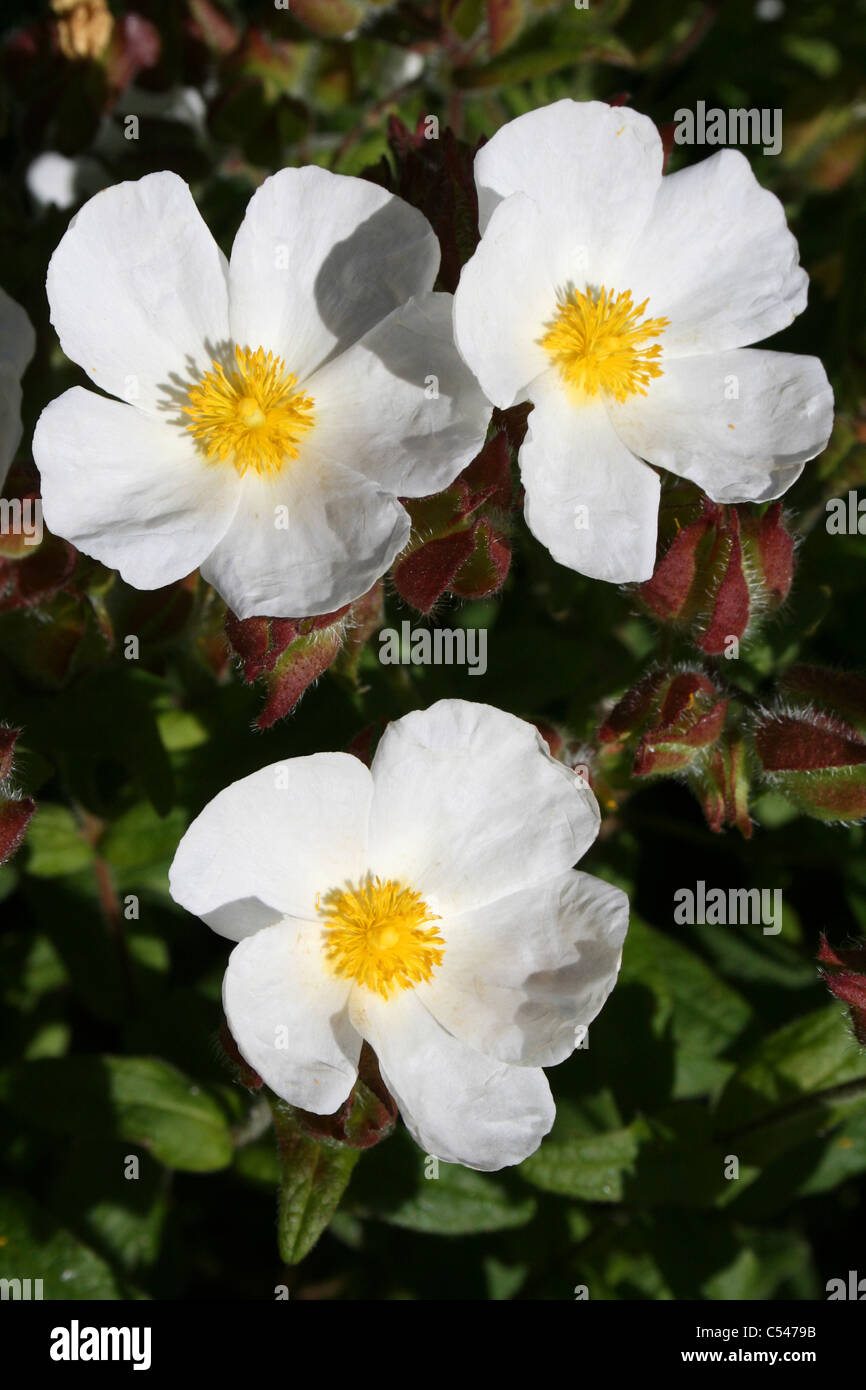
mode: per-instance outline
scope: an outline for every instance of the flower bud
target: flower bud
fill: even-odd
[[[638,596],[656,619],[689,632],[695,645],[710,656],[725,654],[732,638],[739,642],[752,636],[760,619],[786,599],[792,582],[794,542],[784,525],[780,503],[774,503],[760,516],[750,509],[719,505],[704,496],[698,508],[697,490],[678,482],[667,490],[660,514],[660,535],[663,545],[671,537],[652,577],[638,588]],[[679,515],[686,516],[686,525],[680,525]]]
[[[511,506],[510,443],[507,429],[502,428],[489,439],[480,453],[447,490],[431,497],[404,501],[413,521],[413,538],[392,569],[394,584],[401,597],[424,614],[429,613],[446,590],[464,598],[480,598],[496,592],[505,583],[512,553],[502,528]]]
[[[226,635],[233,651],[240,658],[243,679],[248,685],[261,678],[267,693],[266,703],[255,723],[262,731],[290,712],[306,690],[335,661],[343,640],[343,618],[350,609],[348,604],[332,613],[311,618],[291,619],[257,617],[241,620],[231,611],[227,612],[225,625]]]
[[[805,814],[824,821],[857,821],[866,816],[866,741],[854,726],[834,713],[816,708],[811,703],[800,707],[785,704],[765,712],[756,721],[753,732],[755,747],[765,783],[781,793]]]
[[[820,973],[831,992],[841,1002],[850,1007],[855,1036],[860,1044],[866,1046],[866,943],[861,943],[853,947],[840,949],[832,948],[822,933],[818,958],[824,967]]]
[[[291,711],[308,687],[340,657],[342,674],[354,680],[363,647],[372,633],[381,625],[383,594],[382,584],[378,581],[369,591],[351,604],[324,615],[298,619],[277,619],[262,617],[240,620],[230,611],[226,614],[225,633],[234,654],[240,658],[243,679],[249,684],[261,678],[267,691],[266,703],[256,722],[258,729],[266,729]]]
[[[651,671],[617,704],[600,730],[599,737],[603,743],[616,743],[633,734],[640,734],[633,770],[635,776],[673,773],[687,770],[715,744],[723,729],[728,703],[710,679],[700,671]]]
[[[15,746],[21,730],[0,726],[0,864],[14,856],[20,845],[29,822],[36,809],[34,800],[16,795],[11,784]]]
[[[720,833],[725,826],[737,827],[745,838],[751,838],[752,824],[748,809],[751,779],[745,741],[739,733],[725,731],[705,761],[695,771],[691,784],[701,803],[708,826],[714,833]]]

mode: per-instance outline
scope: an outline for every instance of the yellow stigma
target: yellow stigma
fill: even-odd
[[[634,307],[629,289],[617,295],[602,288],[596,297],[573,290],[558,306],[556,317],[545,326],[548,330],[540,342],[550,355],[567,384],[584,395],[594,396],[601,392],[621,402],[634,393],[645,395],[649,379],[663,375],[657,360],[662,350],[659,344],[648,346],[649,340],[658,337],[670,323],[664,318],[640,320],[649,300]]]
[[[187,428],[202,444],[208,458],[232,462],[242,477],[248,468],[254,468],[258,473],[276,474],[287,460],[298,458],[300,437],[313,426],[313,399],[298,390],[296,377],[288,372],[282,359],[260,347],[255,350],[235,346],[236,367],[228,372],[217,362],[189,392],[189,405],[182,410],[191,418]]]
[[[445,944],[437,929],[424,924],[440,920],[428,908],[420,894],[395,882],[368,875],[358,888],[351,887],[345,891],[334,889],[326,895],[317,909],[327,920],[325,953],[338,976],[356,981],[386,998],[396,989],[408,989],[431,979],[434,968],[441,964]]]

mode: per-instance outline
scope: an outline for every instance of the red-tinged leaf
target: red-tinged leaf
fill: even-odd
[[[488,24],[490,35],[490,51],[492,55],[498,54],[516,38],[522,29],[525,19],[525,0],[486,0]]]
[[[504,428],[493,434],[476,457],[461,474],[461,479],[466,483],[471,499],[471,505],[467,507],[467,511],[474,511],[483,503],[497,510],[509,512],[512,501],[512,491],[509,440]]]

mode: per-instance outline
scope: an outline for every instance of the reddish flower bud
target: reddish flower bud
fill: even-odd
[[[241,620],[230,610],[226,616],[226,635],[235,654],[241,659],[243,679],[249,684],[261,678],[267,691],[266,703],[256,721],[257,727],[263,730],[290,712],[306,690],[335,660],[343,639],[342,617],[348,612],[348,605],[333,613],[305,619],[274,619],[259,617]]]
[[[382,587],[378,582],[367,594],[331,613],[309,618],[293,619],[252,618],[241,621],[231,610],[226,613],[225,631],[233,653],[240,658],[243,679],[249,684],[261,678],[267,691],[267,701],[256,722],[258,728],[265,729],[290,712],[306,690],[343,652],[345,673],[354,678],[362,647],[381,623]]]
[[[499,590],[507,577],[511,556],[510,546],[501,529],[511,506],[511,445],[507,428],[501,428],[487,442],[481,451],[447,490],[428,498],[408,499],[404,503],[413,520],[413,539],[391,571],[396,589],[405,600],[424,614],[429,613],[446,590],[464,598],[481,598]]]
[[[358,1067],[358,1078],[349,1096],[337,1112],[330,1116],[324,1116],[294,1108],[295,1115],[303,1132],[317,1141],[333,1141],[358,1149],[368,1149],[389,1136],[395,1127],[398,1113],[396,1102],[383,1082],[375,1053],[365,1041],[362,1046]]]
[[[673,773],[690,769],[715,743],[723,730],[728,704],[708,676],[696,671],[655,671],[648,674],[617,704],[598,734],[603,743],[618,743],[630,735],[640,733],[633,771],[636,776]]]
[[[36,809],[35,801],[16,795],[11,784],[15,746],[21,731],[7,726],[0,726],[0,863],[4,863],[14,855],[21,843],[28,824]]]
[[[841,1002],[850,1007],[855,1036],[860,1044],[866,1046],[866,942],[850,948],[832,948],[822,933],[818,958],[824,967],[820,973],[831,992]]]
[[[736,826],[745,838],[751,838],[752,824],[748,809],[750,786],[749,766],[745,742],[739,734],[725,732],[692,779],[692,785],[701,802],[705,817],[711,830],[719,834],[725,826]]]
[[[781,793],[805,814],[821,820],[857,821],[866,816],[866,741],[854,726],[833,713],[807,705],[801,707],[782,705],[759,716],[754,727],[754,743],[765,782]]]
[[[784,696],[799,706],[808,703],[839,717],[862,735],[866,737],[866,678],[856,674],[807,665],[796,665],[789,668],[780,682],[780,689]]]
[[[652,577],[637,589],[641,601],[661,621],[691,632],[694,643],[709,655],[722,655],[734,637],[738,642],[752,636],[760,619],[787,597],[792,582],[794,542],[784,525],[780,503],[774,503],[761,516],[746,508],[723,506],[704,497],[697,511],[697,490],[678,482],[668,488],[660,513],[660,537],[668,543]],[[680,513],[686,518],[686,525],[680,524]]]

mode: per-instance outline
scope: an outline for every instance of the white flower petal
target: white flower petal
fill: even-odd
[[[807,304],[807,275],[798,263],[798,244],[787,227],[784,210],[778,198],[759,184],[744,154],[728,148],[699,163],[664,178],[650,218],[628,263],[627,283],[615,286],[618,290],[631,289],[636,304],[648,297],[647,315],[671,319],[661,340],[667,358],[741,347],[761,340],[789,325]]]
[[[243,476],[238,508],[232,524],[201,567],[202,576],[214,586],[238,616],[307,617],[330,612],[364,594],[386,570],[408,540],[411,527],[408,514],[392,496],[348,467],[322,464],[316,457],[315,440],[304,443],[302,456],[273,477],[249,471]]]
[[[46,281],[52,321],[66,355],[81,366],[99,387],[149,413],[177,412],[168,393],[187,388],[210,368],[212,359],[228,337],[227,265],[196,207],[187,185],[174,173],[160,172],[102,190],[79,210],[51,258]]]
[[[475,177],[479,193],[480,226],[483,233],[499,200],[519,191],[530,195],[545,212],[555,212],[569,230],[575,246],[585,246],[589,254],[597,257],[594,272],[605,278],[614,272],[622,257],[641,232],[661,180],[664,148],[654,122],[627,107],[611,107],[599,101],[581,102],[564,99],[514,119],[497,131],[475,157]]]
[[[357,993],[350,1004],[353,1023],[376,1051],[383,1080],[396,1100],[407,1127],[421,1149],[444,1160],[487,1172],[519,1163],[537,1148],[555,1119],[555,1108],[544,1071],[533,1067],[513,1067],[479,1053],[445,1031],[427,1011],[415,991],[408,990],[386,1001],[366,991],[362,1002]]]
[[[698,484],[713,500],[726,503],[772,500],[786,491],[801,474],[805,461],[814,457],[826,446],[833,424],[833,395],[823,367],[817,358],[771,351],[744,349],[664,362],[663,375],[651,383],[647,398],[635,397],[611,407],[611,421],[626,445],[642,457]]]
[[[349,881],[358,882],[367,871],[367,823],[374,785],[368,769],[356,758],[346,753],[320,753],[273,764],[224,788],[196,817],[181,840],[168,875],[173,899],[224,935],[237,940],[262,926],[268,917],[248,902],[253,898],[264,907],[315,922],[317,897]]]
[[[239,478],[233,468],[205,462],[188,434],[125,405],[76,386],[48,405],[37,422],[32,453],[41,473],[44,521],[53,532],[121,574],[127,582],[140,589],[155,589],[185,576],[199,565],[229,527],[239,498]]]
[[[497,206],[475,252],[463,269],[454,299],[454,333],[457,346],[491,401],[504,410],[522,398],[526,386],[550,366],[550,357],[539,341],[556,314],[558,301],[571,288],[585,288],[587,273],[587,259],[574,255],[568,238],[531,198],[517,193]]]
[[[451,295],[431,294],[411,300],[366,334],[362,340],[323,367],[304,386],[316,401],[315,455],[331,464],[345,464],[401,497],[429,496],[446,488],[482,447],[490,414],[487,401],[455,349],[451,325]]]
[[[223,1001],[228,1027],[244,1059],[282,1099],[305,1110],[324,1115],[333,1114],[347,1098],[356,1079],[362,1040],[349,1022],[347,1003],[350,987],[326,968],[321,945],[321,931],[314,925],[289,919],[245,939],[232,950],[223,982]]]
[[[564,1061],[580,1042],[583,1031],[596,1016],[616,983],[628,921],[628,899],[622,891],[583,872],[571,871],[557,879],[529,888],[457,918],[443,920],[440,930],[445,943],[443,960],[429,983],[417,986],[420,999],[443,1027],[478,1051],[512,1064],[547,1066]]]
[[[457,700],[442,700],[425,711],[414,711],[387,728],[375,753],[372,769],[375,790],[370,821],[369,855],[371,872],[401,881],[425,897],[432,910],[445,916],[500,899],[522,887],[549,879],[574,865],[597,835],[600,811],[586,783],[553,758],[534,726],[490,706]]]
[[[657,474],[627,449],[612,426],[605,403],[575,402],[556,371],[550,371],[533,383],[529,393],[534,405],[518,460],[526,492],[525,515],[530,530],[558,562],[588,576],[616,583],[638,582],[649,578],[654,569],[660,484]]]
[[[303,381],[337,349],[343,351],[410,297],[431,290],[441,256],[436,237],[424,216],[401,199],[365,180],[333,174],[319,167],[287,168],[267,179],[252,197],[232,249],[230,275],[232,337],[240,344],[268,349],[283,357],[289,370]]]

